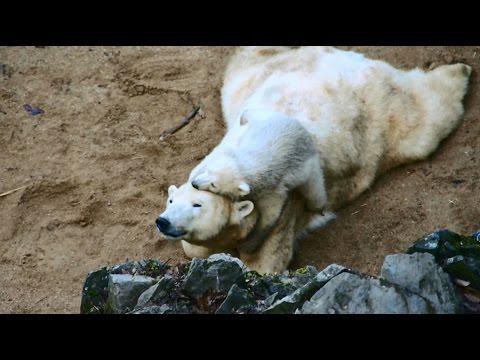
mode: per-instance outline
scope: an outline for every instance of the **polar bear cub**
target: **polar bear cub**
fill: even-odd
[[[228,141],[223,142],[192,171],[190,178],[192,185],[199,190],[205,190],[235,199],[250,195],[255,198],[261,197],[274,189],[289,191],[298,188],[307,201],[307,207],[314,212],[322,212],[327,200],[320,157],[311,136],[303,126],[296,120],[281,113],[257,109],[244,110],[239,121],[241,131],[233,130],[238,136],[227,137]]]
[[[307,207],[312,212],[323,213],[327,200],[320,155],[309,132],[296,120],[281,113],[258,109],[249,109],[242,112],[240,118],[224,139],[192,172],[189,179],[193,187],[229,197],[236,201],[246,196],[254,200],[260,214],[260,219],[256,236],[261,237],[274,225],[280,214],[282,206],[290,190],[298,189],[305,199]]]

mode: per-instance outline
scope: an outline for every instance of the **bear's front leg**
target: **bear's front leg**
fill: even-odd
[[[269,235],[272,230],[275,226],[281,214],[288,195],[287,192],[280,189],[276,189],[271,193],[257,200],[255,205],[259,214],[259,219],[253,230],[247,237],[245,241],[238,246],[239,250],[245,253],[252,253],[258,248]]]
[[[203,246],[195,245],[183,240],[181,242],[183,250],[187,257],[192,259],[195,258],[207,258],[211,255],[224,252],[228,253],[233,256],[237,256],[238,255],[237,251],[233,250],[226,250],[228,249],[223,250],[219,248],[211,248]]]
[[[181,242],[184,252],[188,258],[206,258],[215,253],[210,249],[202,246],[200,246],[191,244],[183,240]]]
[[[263,274],[279,273],[286,270],[293,256],[297,229],[297,224],[302,228],[302,221],[298,224],[299,220],[303,220],[305,215],[304,210],[304,198],[290,194],[282,205],[280,215],[274,227],[255,252],[251,253],[245,253],[239,247],[240,258],[249,268]]]
[[[261,274],[271,274],[280,273],[286,270],[293,256],[294,250],[294,244],[295,238],[294,229],[296,221],[296,216],[291,211],[284,212],[272,231],[255,252],[251,253],[246,253],[239,249],[240,257],[247,267]]]

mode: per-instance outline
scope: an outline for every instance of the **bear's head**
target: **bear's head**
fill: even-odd
[[[251,201],[232,201],[227,198],[207,191],[197,190],[188,182],[178,188],[174,185],[171,185],[168,190],[168,196],[166,209],[156,220],[157,227],[162,235],[167,239],[176,240],[183,240],[196,244],[206,244],[214,239],[221,234],[224,234],[226,229],[230,229],[251,228],[257,217],[253,215],[254,205]],[[233,232],[238,236],[241,236],[238,230]]]

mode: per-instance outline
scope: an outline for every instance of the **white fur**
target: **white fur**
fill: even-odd
[[[326,179],[330,208],[335,209],[350,201],[370,186],[378,174],[400,164],[425,158],[438,146],[439,142],[457,126],[463,114],[462,99],[467,89],[468,80],[471,70],[469,66],[460,64],[442,66],[430,72],[417,69],[406,71],[399,70],[382,61],[367,59],[363,55],[328,47],[304,47],[297,49],[282,47],[245,47],[238,50],[228,65],[222,90],[222,107],[227,127],[231,128],[242,111],[248,107],[257,107],[281,112],[298,120],[312,134],[325,162],[323,169]]]
[[[328,47],[307,47],[296,49],[284,47],[246,47],[238,50],[228,65],[222,90],[222,107],[228,130],[225,142],[241,138],[241,127],[237,122],[242,111],[247,108],[259,108],[282,113],[299,121],[311,133],[324,162],[323,166],[330,209],[335,209],[349,202],[370,186],[379,174],[398,165],[425,158],[435,150],[441,140],[445,137],[460,123],[463,113],[462,100],[466,92],[471,68],[465,64],[446,65],[429,72],[417,69],[406,71],[396,69],[384,62],[368,59],[361,55]],[[268,208],[272,212],[283,210],[272,233],[257,251],[251,254],[240,253],[241,259],[252,269],[262,272],[275,272],[285,270],[292,257],[295,240],[332,217],[321,218],[305,210],[303,200],[293,192],[285,199],[273,199]],[[210,221],[216,221],[217,239],[227,238],[233,241],[228,245],[238,248],[261,215],[256,209],[242,218],[234,232],[227,226],[217,226],[221,222],[228,223],[232,212],[224,202],[226,198],[202,191],[210,196],[211,206],[222,202],[221,209],[204,217],[193,227],[213,229]],[[186,198],[197,195],[193,188],[186,187]],[[211,243],[208,248],[217,253],[222,246],[213,247]],[[209,252],[203,249],[196,254]],[[191,254],[196,253],[191,249],[186,249]]]
[[[229,196],[234,200],[247,195],[253,200],[260,214],[260,221],[243,247],[243,251],[254,251],[273,228],[290,190],[298,189],[304,195],[308,209],[314,212],[322,213],[327,201],[320,156],[310,135],[298,121],[267,109],[255,108],[244,110],[237,121],[241,126],[232,126],[225,137],[230,141],[222,141],[192,172],[190,179],[193,185],[198,189]]]
[[[249,194],[255,199],[259,200],[269,196],[273,192],[287,192],[298,187],[307,199],[307,206],[313,211],[319,211],[325,206],[326,198],[321,167],[321,159],[309,132],[296,120],[267,109],[247,109],[242,112],[241,119],[237,120],[242,125],[231,128],[224,137],[230,141],[222,141],[192,172],[189,179],[198,189],[229,196],[236,199]]]

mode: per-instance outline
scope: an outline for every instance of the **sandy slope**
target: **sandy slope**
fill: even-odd
[[[24,185],[28,187],[0,198],[0,312],[78,312],[82,283],[87,273],[101,266],[125,260],[154,257],[175,262],[185,259],[178,244],[160,241],[154,225],[155,216],[163,209],[168,184],[183,184],[189,172],[220,140],[224,132],[219,100],[222,73],[232,48],[223,47],[165,47],[147,48],[53,47],[29,48],[0,48],[0,64],[6,64],[3,75],[0,67],[0,193]],[[446,63],[462,61],[474,67],[474,73],[464,123],[441,147],[430,160],[399,168],[380,178],[370,191],[339,213],[339,219],[301,244],[294,267],[310,264],[321,267],[333,261],[376,274],[385,254],[404,250],[412,240],[438,227],[448,227],[459,232],[468,233],[480,229],[480,133],[478,81],[480,47],[366,47],[354,47],[370,57],[384,59],[401,68],[437,66]],[[197,105],[201,106],[201,114],[192,123],[164,142],[157,140],[160,133],[178,122]],[[21,107],[26,103],[41,107],[46,113],[32,117]]]

